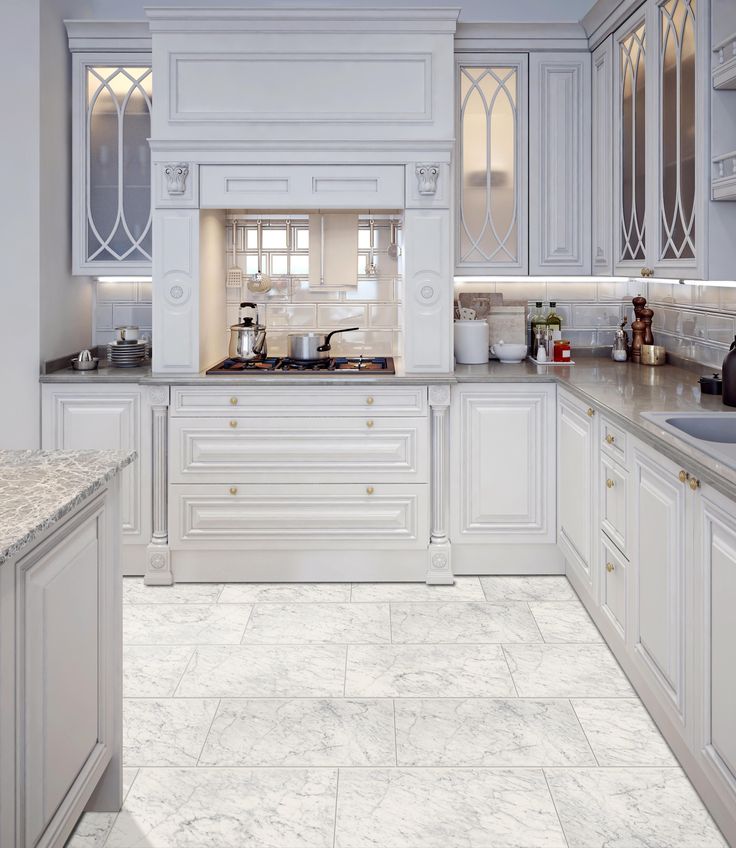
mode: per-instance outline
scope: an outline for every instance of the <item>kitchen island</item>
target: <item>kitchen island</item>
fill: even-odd
[[[122,799],[121,729],[121,629],[119,472],[135,460],[134,451],[0,451],[0,714],[0,845],[16,848],[29,845],[55,848],[64,844],[83,809],[117,811]]]

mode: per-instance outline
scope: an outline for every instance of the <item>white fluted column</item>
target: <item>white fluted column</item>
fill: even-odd
[[[452,584],[454,580],[451,565],[451,547],[448,533],[449,519],[449,490],[450,386],[445,384],[431,385],[429,391],[431,438],[431,524],[427,584]]]
[[[147,585],[169,585],[173,584],[168,543],[168,500],[167,496],[168,480],[167,470],[168,452],[168,422],[169,386],[155,386],[148,389],[152,420],[152,535],[147,554],[147,566],[144,581]]]

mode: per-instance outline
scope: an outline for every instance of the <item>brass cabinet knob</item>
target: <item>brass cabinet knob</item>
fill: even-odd
[[[690,488],[694,491],[696,491],[700,486],[700,481],[694,477],[690,477],[689,482]]]
[[[608,434],[606,437],[606,442],[610,445],[611,445],[615,442],[615,438],[612,434]]]
[[[372,428],[374,425],[374,421],[372,420],[367,420],[366,425],[368,428]]]
[[[238,398],[234,396],[230,398],[230,404],[233,405],[237,405],[238,403]]]
[[[230,487],[229,491],[230,495],[237,495],[238,490],[237,487],[233,487]]]
[[[685,483],[689,479],[689,475],[685,470],[681,470],[679,473],[678,478],[680,482]]]
[[[614,564],[610,562],[606,562],[606,569],[609,574],[615,570]]]
[[[606,484],[609,489],[612,489],[615,485],[615,481],[611,479],[606,479]]]
[[[586,411],[587,416],[589,417],[593,417],[595,413],[595,411],[594,409],[589,407]]]
[[[640,275],[643,278],[650,278],[654,276],[654,270],[646,266],[641,268]]]
[[[237,420],[233,420],[235,419],[231,420],[230,420],[229,424],[231,428],[235,428],[239,425],[238,424]]]
[[[369,495],[373,495],[374,493],[374,487],[372,486],[367,486],[366,489],[366,493]]]
[[[366,399],[366,403],[371,406],[374,402],[374,398],[372,396],[368,396]]]

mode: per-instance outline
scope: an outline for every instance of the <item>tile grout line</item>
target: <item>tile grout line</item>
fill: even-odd
[[[192,652],[184,666],[184,668],[174,688],[172,693],[171,698],[177,698],[176,694],[193,660],[196,655],[198,646],[194,645],[196,646],[192,646]]]
[[[241,645],[246,644],[243,640],[244,640],[249,624],[253,616],[255,610],[256,604],[254,603],[250,605],[250,609],[244,625],[243,630],[241,634],[240,641],[237,643]]]
[[[549,795],[551,801],[560,826],[560,830],[566,845],[569,846],[569,842],[566,835],[564,826],[557,807],[547,776],[545,768],[543,766],[542,772]]]
[[[394,739],[395,747],[395,760],[396,766],[398,769],[398,747],[397,734],[396,711],[396,698],[392,698],[393,716]]]
[[[503,644],[502,643],[501,648],[502,655],[508,671],[517,699],[519,698],[519,694],[509,662],[507,654]]]
[[[601,768],[601,764],[595,750],[594,749],[589,737],[575,708],[574,700],[579,700],[577,699],[569,698],[568,700],[574,716],[580,729],[584,736],[593,756],[597,767]]]
[[[199,767],[201,758],[212,730],[213,725],[218,713],[219,713],[221,704],[222,698],[219,698],[216,705],[201,747],[195,764],[195,768]]]
[[[333,848],[336,848],[337,844],[337,817],[338,813],[339,791],[340,773],[340,769],[338,766],[337,770],[334,813],[333,830]]]

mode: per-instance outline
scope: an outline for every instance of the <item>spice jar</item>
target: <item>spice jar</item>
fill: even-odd
[[[569,340],[563,339],[554,340],[553,353],[553,362],[569,362],[571,359],[571,344]]]

